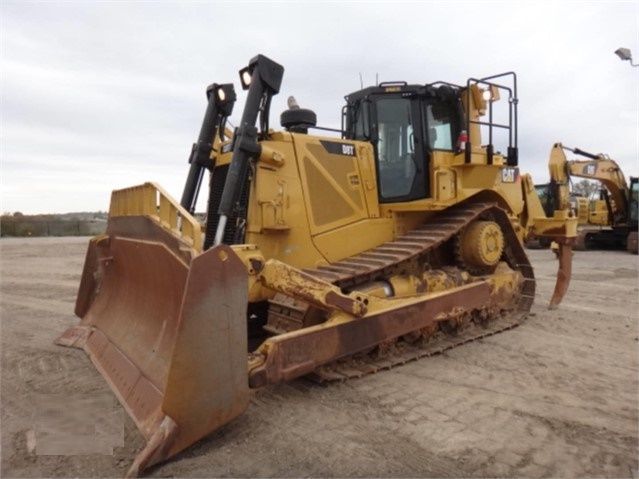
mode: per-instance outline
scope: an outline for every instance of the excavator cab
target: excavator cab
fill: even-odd
[[[628,221],[630,232],[627,238],[627,251],[633,254],[639,254],[639,234],[638,230],[639,226],[639,177],[630,177],[630,197]]]
[[[638,220],[639,214],[639,177],[630,177],[630,187],[631,195],[629,209],[629,219],[632,226],[637,229]]]

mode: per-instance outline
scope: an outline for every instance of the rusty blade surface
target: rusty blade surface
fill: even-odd
[[[91,239],[88,246],[80,284],[76,300],[75,313],[79,318],[84,318],[94,298],[97,285],[97,276],[99,261],[99,244],[108,244],[108,237],[104,236],[98,236]]]
[[[247,367],[247,333],[246,329],[247,287],[247,274],[244,266],[229,246],[219,245],[193,259],[187,280],[169,365],[167,382],[163,394],[161,409],[165,415],[144,448],[137,456],[128,472],[126,477],[135,477],[146,468],[169,458],[243,413],[248,405],[249,397]]]
[[[247,349],[246,341],[247,273],[242,261],[226,246],[216,247],[196,257],[187,266],[183,255],[161,242],[112,237],[90,243],[76,310],[85,313],[80,324],[68,330],[55,342],[60,345],[84,349],[146,439],[148,444],[137,457],[127,475],[134,476],[146,468],[173,455],[242,413],[248,404]]]
[[[179,314],[188,271],[187,265],[180,261],[164,244],[119,238],[112,238],[88,254],[92,261],[87,263],[83,278],[95,278],[92,303],[87,298],[89,291],[83,291],[84,280],[80,289],[84,296],[82,306],[75,309],[85,312],[80,325],[65,332],[56,343],[84,348],[89,356],[147,440],[149,439],[162,420],[161,404],[176,336]],[[96,271],[86,271],[94,266]],[[97,247],[90,245],[90,250]]]
[[[248,275],[244,265],[230,247],[219,245],[196,257],[192,263],[182,306],[177,337],[173,351],[163,405],[164,412],[175,420],[179,427],[179,433],[169,452],[169,456],[178,452],[244,412],[248,405],[249,393],[247,366],[247,333]]]
[[[549,305],[549,309],[556,309],[561,302],[568,289],[570,283],[572,268],[572,256],[573,254],[571,245],[559,243],[559,249],[558,253],[559,267],[554,291]]]

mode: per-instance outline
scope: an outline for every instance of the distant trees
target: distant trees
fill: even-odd
[[[92,236],[104,232],[106,227],[106,214],[99,213],[73,214],[24,215],[20,212],[5,213],[0,216],[0,236],[5,237],[53,236]]]
[[[591,181],[586,179],[582,179],[572,185],[572,193],[588,198],[590,198],[596,194],[600,190],[602,186],[600,182],[596,181]]]

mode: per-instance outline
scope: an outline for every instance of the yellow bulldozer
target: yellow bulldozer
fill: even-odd
[[[289,109],[281,113],[279,131],[269,127],[270,100],[280,91],[284,68],[264,55],[256,55],[239,74],[247,95],[240,123],[233,131],[226,125],[237,97],[232,83],[212,84],[207,90],[208,103],[199,138],[193,146],[187,180],[179,202],[157,184],[148,183],[112,192],[107,231],[90,240],[75,309],[82,321],[58,337],[56,343],[85,350],[148,442],[129,469],[129,477],[169,458],[234,419],[247,408],[252,390],[307,375],[319,381],[342,380],[375,372],[517,326],[531,309],[535,294],[534,271],[522,245],[525,237],[547,237],[560,243],[558,278],[550,305],[557,307],[567,290],[571,272],[571,244],[576,234],[576,219],[563,204],[548,218],[538,205],[529,204],[531,178],[518,170],[516,73],[510,72],[485,78],[469,78],[466,84],[386,82],[346,95],[340,130],[317,126],[316,114],[289,97]],[[208,181],[207,216],[203,225],[195,219],[194,210],[203,181]]]

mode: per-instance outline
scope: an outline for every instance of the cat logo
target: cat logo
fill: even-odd
[[[502,169],[502,183],[515,183],[518,177],[518,168],[512,167],[507,167]]]

